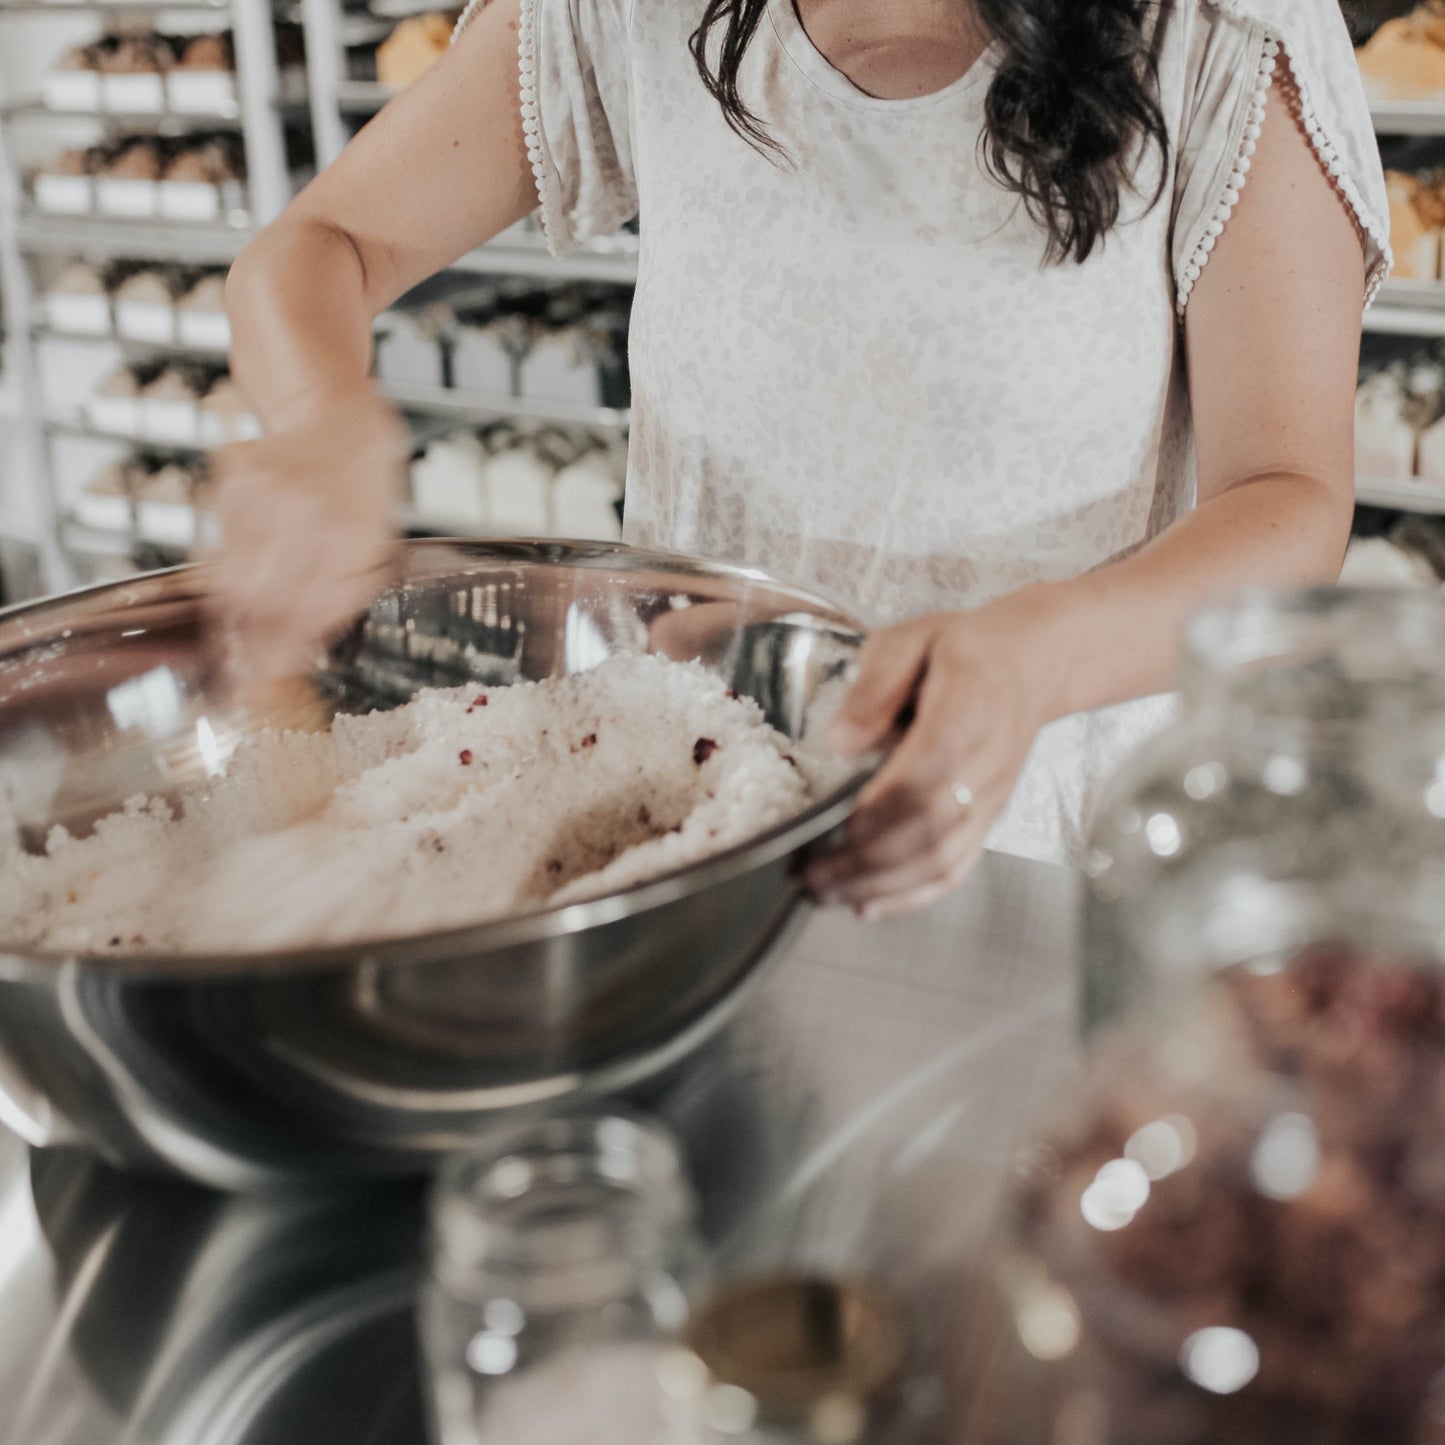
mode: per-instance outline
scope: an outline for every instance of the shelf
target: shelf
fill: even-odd
[[[73,515],[61,520],[62,532],[67,542],[81,550],[114,550],[121,553],[138,544],[178,551],[187,551],[189,544],[178,541],[175,534],[150,533],[141,525],[102,526],[94,520],[83,520]],[[423,515],[409,505],[398,509],[395,520],[400,531],[441,536],[475,538],[491,535],[486,530]]]
[[[461,422],[495,419],[530,420],[602,430],[625,431],[630,426],[631,414],[628,410],[469,392],[446,388],[381,381],[380,390],[399,407]]]
[[[17,229],[21,249],[33,253],[86,255],[194,264],[215,264],[233,261],[253,234],[245,223],[189,223],[127,220],[100,216],[58,216],[29,211],[19,217]]]
[[[241,114],[239,104],[205,111],[124,111],[60,108],[48,106],[43,100],[30,99],[11,103],[0,108],[0,121],[32,119],[53,120],[78,120],[153,127],[159,130],[190,130],[200,127],[239,124]]]
[[[363,47],[378,44],[388,38],[396,27],[397,20],[364,13],[344,13],[340,19],[338,31],[342,45],[347,48]]]
[[[1393,279],[1384,283],[1373,306],[1365,315],[1364,328],[1367,333],[1426,337],[1445,336],[1445,282],[1423,280]]]
[[[149,341],[108,333],[96,333],[64,330],[44,325],[38,325],[32,328],[34,339],[68,342],[87,342],[115,346],[132,355],[192,357],[205,360],[224,361],[229,358],[229,349],[221,347],[199,346],[178,341],[172,342]]]
[[[80,417],[47,416],[42,422],[43,429],[48,433],[121,444],[146,452],[187,456],[203,455],[208,449],[199,443],[188,443],[157,441],[137,433],[97,427]]]
[[[336,104],[343,114],[356,115],[373,115],[402,92],[398,89],[375,82],[355,81],[344,81],[336,86]]]
[[[0,16],[7,14],[141,14],[198,12],[207,14],[228,13],[231,7],[231,0],[148,0],[89,0],[0,0]]]
[[[1414,135],[1437,136],[1445,135],[1445,101],[1423,101],[1419,102],[1380,102],[1371,105],[1371,114],[1376,132],[1385,135]]]
[[[524,276],[555,280],[608,282],[620,285],[635,285],[638,278],[638,258],[635,250],[601,251],[585,251],[559,258],[551,255],[544,245],[494,244],[481,247],[454,263],[450,269],[476,274]]]
[[[1422,514],[1445,515],[1445,485],[1418,479],[1394,480],[1359,477],[1357,481],[1357,501],[1362,504]]]

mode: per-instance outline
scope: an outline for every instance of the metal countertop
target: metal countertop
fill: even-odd
[[[923,915],[867,928],[840,914],[817,915],[724,1033],[637,1101],[667,1119],[683,1138],[703,1207],[703,1226],[724,1275],[788,1265],[877,1278],[905,1304],[915,1329],[921,1379],[945,1364],[966,1303],[961,1264],[984,1243],[1018,1136],[1070,1063],[1074,1039],[1076,878],[1056,868],[991,855],[960,896]],[[0,1445],[419,1445],[424,1440],[412,1319],[422,1194],[415,1184],[317,1190],[278,1198],[225,1198],[177,1182],[124,1176],[78,1153],[34,1153],[0,1129]],[[921,1390],[915,1423],[926,1439],[931,1401]]]

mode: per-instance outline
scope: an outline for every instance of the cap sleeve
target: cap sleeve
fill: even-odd
[[[1368,306],[1390,269],[1388,210],[1383,173],[1367,101],[1339,0],[1214,0],[1200,7],[1204,23],[1192,30],[1187,68],[1192,82],[1178,144],[1172,253],[1176,298],[1181,316],[1247,181],[1271,86],[1278,82],[1356,226],[1364,251],[1367,281],[1364,302]]]
[[[560,255],[599,237],[611,235],[636,214],[638,207],[632,157],[630,19],[633,0],[523,0],[519,44],[522,117],[544,230],[552,250]],[[472,0],[455,28],[459,35],[478,6],[488,0]]]

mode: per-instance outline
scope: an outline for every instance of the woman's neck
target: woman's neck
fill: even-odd
[[[861,91],[881,99],[910,99],[940,91],[967,73],[989,44],[967,0],[792,0],[814,46]]]

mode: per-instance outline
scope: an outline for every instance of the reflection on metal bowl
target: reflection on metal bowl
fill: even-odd
[[[800,852],[846,819],[866,772],[861,766],[838,790],[789,823],[719,857],[618,895],[447,933],[285,954],[87,958],[49,955],[0,941],[0,1116],[34,1144],[87,1141],[113,1161],[167,1167],[220,1187],[248,1187],[292,1174],[410,1172],[463,1143],[497,1111],[629,1086],[680,1057],[724,1020],[760,967],[782,944],[801,904],[793,867]],[[702,662],[760,705],[781,732],[802,738],[825,691],[857,657],[860,625],[832,602],[754,573],[667,554],[551,543],[411,543],[402,551],[402,577],[325,659],[316,679],[338,711],[398,705],[424,686],[508,683],[578,672],[617,652],[649,651]],[[127,779],[143,762],[157,791],[187,775],[175,749],[138,748],[108,704],[117,687],[144,675],[163,676],[181,722],[205,714],[198,574],[184,569],[13,611],[0,618],[0,772],[44,782],[14,808],[31,835],[54,822],[85,826],[98,759],[123,757]]]

